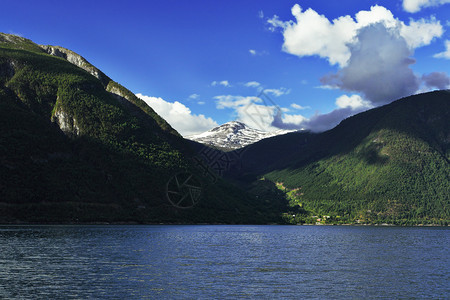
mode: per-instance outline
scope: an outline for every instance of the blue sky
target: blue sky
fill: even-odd
[[[79,53],[113,79],[140,96],[183,135],[198,133],[232,120],[241,120],[256,128],[270,131],[278,128],[293,129],[303,128],[319,131],[331,128],[344,118],[364,110],[388,103],[400,97],[435,89],[450,88],[450,0],[352,0],[330,1],[323,0],[273,1],[240,0],[220,1],[185,1],[163,0],[139,1],[89,1],[81,0],[72,2],[43,0],[39,1],[8,0],[3,2],[0,14],[0,31],[21,35],[40,44],[59,45]]]

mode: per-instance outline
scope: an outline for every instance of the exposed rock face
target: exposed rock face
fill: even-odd
[[[71,137],[75,137],[79,136],[81,131],[75,118],[66,112],[59,108],[57,108],[52,118],[52,122],[55,122],[63,132],[67,135]]]
[[[111,93],[122,98],[127,100],[130,101],[127,97],[122,91],[121,89],[117,87],[111,82],[109,83],[106,89],[106,90]]]
[[[17,35],[10,34],[0,33],[0,43],[7,43],[18,44],[27,40],[27,39],[24,38]]]
[[[72,51],[59,46],[40,45],[41,48],[46,52],[51,55],[63,58],[86,71],[95,77],[103,82],[108,81],[106,76],[102,72],[92,65],[84,58],[80,55]]]

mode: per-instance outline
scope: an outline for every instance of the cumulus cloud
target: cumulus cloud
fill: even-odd
[[[198,115],[192,114],[191,110],[183,104],[177,101],[173,102],[169,102],[159,97],[153,97],[140,94],[136,94],[136,96],[143,100],[151,107],[175,129],[182,135],[185,136],[196,134],[206,131],[219,125],[212,119],[208,118],[201,114]]]
[[[326,76],[320,79],[323,85],[336,86],[344,90],[363,94],[364,98],[376,105],[384,104],[402,97],[413,94],[417,91],[420,85],[420,80],[408,66],[416,61],[410,58],[412,53],[404,38],[402,38],[396,28],[386,28],[382,23],[377,23],[363,28],[358,31],[357,42],[351,45],[350,50],[351,55],[347,65],[335,74]]]
[[[426,7],[444,5],[442,4],[450,3],[450,0],[403,0],[403,6],[404,10],[411,13],[415,13],[420,11],[421,9]]]
[[[381,6],[375,5],[368,10],[359,12],[353,17],[347,15],[331,20],[311,9],[304,10],[297,4],[290,9],[295,20],[281,21],[277,15],[267,21],[272,31],[281,30],[284,38],[282,50],[299,57],[310,56],[317,56],[327,60],[330,65],[337,65],[338,69],[337,73],[321,77],[321,89],[338,89],[355,94],[339,96],[336,100],[336,108],[331,112],[322,114],[318,113],[310,118],[304,118],[299,115],[282,116],[281,111],[275,111],[272,125],[284,129],[302,128],[317,132],[330,129],[335,126],[343,119],[368,109],[416,93],[421,86],[441,88],[448,85],[448,76],[444,73],[433,73],[422,76],[416,75],[409,66],[416,62],[412,57],[416,48],[428,45],[435,39],[441,37],[444,31],[440,21],[433,17],[416,20],[410,19],[408,24],[394,17],[391,11]],[[436,57],[447,57],[447,51],[436,55]]]
[[[297,3],[291,10],[292,14],[296,19],[296,21],[282,22],[275,17],[268,21],[275,28],[280,26],[283,30],[284,40],[283,49],[285,52],[299,56],[308,56],[317,55],[323,58],[327,58],[331,64],[339,64],[344,65],[348,59],[349,55],[345,44],[352,39],[355,25],[352,19],[348,16],[339,18],[332,23],[323,15],[319,15],[316,11],[309,9],[304,12]]]
[[[297,130],[306,129],[315,132],[321,132],[333,128],[343,119],[355,114],[364,111],[372,106],[358,95],[346,96],[346,95],[339,97],[336,101],[337,108],[330,113],[322,114],[317,113],[309,119],[300,114],[288,114],[289,108],[279,108],[276,104],[265,101],[264,98],[249,96],[221,95],[215,97],[217,109],[229,109],[233,110],[234,116],[237,120],[243,122],[251,127],[270,132],[278,129]],[[306,108],[294,103],[290,106],[296,109],[304,109]]]
[[[256,55],[256,50],[252,49],[250,49],[249,52],[251,55]]]
[[[353,110],[366,109],[371,108],[373,107],[369,101],[364,100],[361,96],[357,95],[347,96],[349,95],[342,95],[336,99],[336,105],[340,108],[350,108]]]
[[[189,99],[196,99],[200,97],[200,95],[198,94],[194,94],[196,93],[192,94],[189,96]]]
[[[449,89],[450,87],[450,77],[444,72],[431,72],[433,73],[422,75],[422,80],[426,87],[431,89],[435,88],[440,89]]]
[[[231,86],[229,82],[227,81],[229,80],[225,80],[221,81],[214,81],[210,84],[213,86],[216,86],[221,85],[225,87],[229,87]]]
[[[408,45],[410,49],[414,49],[420,47],[430,44],[434,38],[441,37],[444,31],[442,26],[439,21],[434,18],[436,17],[431,17],[430,20],[423,19],[423,18],[417,21],[411,20],[408,26],[404,25],[400,26],[400,35],[404,38]]]
[[[445,51],[434,55],[435,58],[441,58],[450,59],[450,40],[446,40],[445,43],[446,50]]]
[[[340,17],[331,21],[323,15],[319,15],[317,12],[310,8],[305,11],[297,4],[292,7],[291,13],[295,17],[295,21],[289,21],[283,22],[276,16],[268,20],[272,30],[282,28],[284,38],[283,51],[300,57],[317,55],[328,60],[330,64],[345,67],[350,59],[351,53],[351,45],[357,42],[357,36],[360,29],[374,24],[381,23],[387,28],[396,28],[411,49],[428,44],[436,37],[440,37],[443,32],[442,26],[438,20],[431,18],[430,20],[422,19],[418,21],[411,20],[408,25],[394,17],[391,11],[381,6],[376,5],[371,7],[369,11],[361,11],[356,14],[354,19],[348,15]]]

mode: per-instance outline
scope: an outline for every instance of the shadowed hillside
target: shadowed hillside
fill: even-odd
[[[438,91],[404,98],[388,105],[367,111],[342,121],[336,128],[320,134],[302,133],[294,133],[265,140],[251,146],[243,152],[242,169],[233,171],[233,176],[247,183],[263,178],[276,184],[285,192],[293,205],[305,209],[315,215],[327,215],[347,221],[405,223],[409,224],[425,222],[443,223],[448,222],[450,215],[449,197],[450,193],[450,91]]]
[[[50,46],[40,46],[22,37],[0,34],[0,222],[197,222],[252,223],[266,222],[273,219],[273,215],[240,190],[221,180],[213,183],[195,163],[192,158],[195,154],[190,145],[170,125],[134,94],[112,80],[76,53],[60,47]],[[188,174],[194,178],[197,186],[169,186],[177,174]],[[196,201],[194,208],[184,209],[177,201]],[[184,199],[173,200],[179,194],[168,194],[178,188]]]

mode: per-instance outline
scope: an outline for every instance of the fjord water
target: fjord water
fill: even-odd
[[[212,225],[183,226],[173,225],[149,226],[0,226],[0,298],[15,299],[86,299],[90,298],[127,299],[214,299],[255,298],[271,299],[278,298],[307,299],[390,298],[426,298],[441,299],[450,297],[449,229],[444,227],[376,227],[354,226],[242,226]]]

